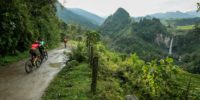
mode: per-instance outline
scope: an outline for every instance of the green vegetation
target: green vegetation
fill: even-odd
[[[200,57],[199,53],[200,49],[199,50],[200,46],[199,44],[200,44],[199,36],[200,28],[198,24],[194,26],[194,30],[193,28],[192,30],[188,31],[186,35],[181,35],[176,37],[177,42],[174,46],[174,49],[181,58],[180,59],[181,61],[180,62],[182,67],[190,72],[195,73],[200,73],[200,69],[199,65],[200,65],[199,61],[200,61],[199,57]]]
[[[154,18],[150,19],[144,18],[137,22],[130,18],[129,14],[124,9],[120,8],[113,14],[114,15],[108,17],[103,24],[100,29],[104,38],[104,41],[108,43],[108,47],[114,51],[116,50],[117,51],[129,54],[132,53],[137,53],[141,58],[146,60],[149,61],[153,59],[157,59],[161,58],[166,55],[167,55],[166,48],[167,50],[166,44],[164,40],[165,37],[169,37],[170,36],[167,31],[167,28],[163,25],[161,23],[159,19]],[[107,38],[104,37],[109,37]]]
[[[194,27],[194,25],[188,25],[186,26],[177,26],[176,29],[179,30],[192,30]]]
[[[1,47],[0,56],[4,56],[8,54],[14,54],[19,51],[20,52],[27,51],[25,50],[29,49],[30,45],[34,40],[39,38],[40,37],[44,37],[47,42],[48,42],[49,46],[56,45],[60,39],[59,24],[58,20],[55,14],[55,9],[53,5],[54,4],[56,0],[52,0],[51,2],[44,0],[27,1],[25,0],[10,0],[8,1],[2,1],[0,4],[2,8],[0,18],[1,18],[0,27],[0,34],[1,32],[0,39],[0,49]]]
[[[133,54],[129,56],[119,53],[109,51],[102,43],[98,43],[95,50],[98,54],[99,59],[100,61],[98,70],[97,91],[93,96],[90,90],[91,78],[91,73],[92,69],[88,63],[87,53],[87,49],[84,42],[78,42],[77,45],[70,54],[70,59],[65,68],[61,71],[48,88],[43,96],[43,100],[54,99],[58,99],[63,100],[67,99],[82,100],[124,100],[126,95],[134,95],[141,99],[155,100],[156,99],[162,100],[171,99],[187,99],[198,100],[199,98],[200,88],[198,84],[200,83],[200,76],[198,75],[189,74],[173,64],[173,59],[169,58],[164,59],[160,60],[155,60],[150,62],[146,62],[138,58],[137,54]],[[188,84],[188,78],[191,78],[191,82],[192,83]],[[187,88],[188,85],[191,88]]]
[[[200,18],[198,17],[194,18],[190,18],[176,19],[170,19],[163,21],[166,23],[164,24],[175,26],[184,26],[193,25],[200,22]]]
[[[200,100],[200,76],[183,71],[182,68],[193,73],[200,73],[200,38],[200,26],[194,23],[199,22],[199,18],[169,20],[165,21],[166,27],[161,23],[159,19],[153,18],[143,18],[137,22],[129,16],[129,13],[122,8],[120,8],[112,15],[108,17],[98,31],[90,31],[85,26],[94,28],[98,27],[87,19],[78,17],[70,11],[65,10],[63,13],[67,16],[61,16],[59,11],[63,9],[61,6],[56,3],[56,0],[7,0],[0,3],[1,10],[0,19],[1,19],[0,26],[0,65],[4,65],[27,57],[29,47],[32,42],[40,37],[44,37],[50,47],[54,47],[60,42],[62,37],[67,37],[78,41],[73,43],[72,48],[72,52],[68,54],[69,60],[64,68],[56,77],[45,92],[42,99],[47,100],[55,99],[64,100],[69,99],[86,100],[90,99],[99,100],[124,100],[125,96],[129,95],[133,95],[142,100],[189,100]],[[99,60],[97,86],[97,91],[93,94],[90,87],[91,83],[92,66],[94,62],[94,57],[98,57]],[[168,57],[169,42],[171,37],[174,36],[174,42],[173,48],[174,54],[170,56],[175,58],[173,59]],[[73,23],[78,20],[80,24],[66,24],[59,21],[56,15],[56,10],[59,17],[68,18]],[[103,41],[100,41],[100,36],[103,36]],[[178,63],[180,67],[174,64],[174,62]]]
[[[29,56],[27,51],[22,53],[18,53],[15,55],[11,55],[3,57],[0,57],[0,66],[4,66],[11,63],[19,61],[28,57]]]

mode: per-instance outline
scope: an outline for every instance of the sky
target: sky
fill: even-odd
[[[80,8],[87,11],[91,12],[100,16],[104,17],[108,16],[112,14],[120,7],[124,8],[125,10],[129,12],[130,15],[136,17],[140,16],[144,16],[150,14],[162,12],[167,12],[180,11],[184,12],[194,10],[198,9],[197,8],[196,3],[199,2],[200,2],[200,0],[57,0],[66,7],[71,8]]]

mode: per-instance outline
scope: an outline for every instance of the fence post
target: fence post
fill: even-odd
[[[98,70],[98,57],[94,57],[93,59],[92,70],[92,77],[91,90],[94,95],[96,92],[97,76]]]
[[[94,49],[93,51],[93,46],[91,46],[90,51],[90,58],[89,56],[90,63],[89,61],[90,65],[91,67],[93,63],[93,53]]]

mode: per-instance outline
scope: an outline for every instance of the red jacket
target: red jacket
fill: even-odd
[[[31,49],[38,49],[40,45],[38,43],[34,43],[31,45]]]

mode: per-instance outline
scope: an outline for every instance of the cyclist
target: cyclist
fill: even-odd
[[[39,49],[39,51],[43,58],[44,56],[45,44],[46,44],[43,38],[41,38],[39,44],[40,44]]]
[[[63,39],[63,40],[65,48],[66,48],[67,41],[68,41],[66,37]]]
[[[31,55],[32,60],[32,64],[35,65],[35,61],[36,61],[39,55],[39,50],[38,52],[39,46],[40,46],[39,41],[36,40],[31,46],[31,48],[29,52]]]

